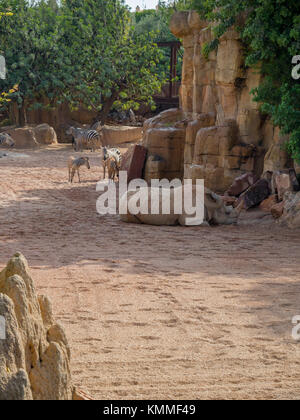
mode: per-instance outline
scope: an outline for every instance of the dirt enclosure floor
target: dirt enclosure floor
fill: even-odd
[[[27,257],[39,293],[48,295],[52,302],[56,318],[66,329],[72,352],[72,371],[75,384],[89,392],[93,397],[101,399],[279,399],[300,397],[300,343],[292,339],[292,317],[300,314],[300,232],[284,230],[259,212],[244,215],[239,226],[206,228],[158,227],[122,224],[116,216],[101,216],[96,213],[95,206],[98,195],[94,186],[102,175],[98,154],[91,155],[92,171],[82,170],[82,184],[70,185],[67,181],[66,161],[72,153],[70,146],[56,146],[35,151],[15,151],[19,154],[0,158],[0,270],[15,251],[20,251]]]

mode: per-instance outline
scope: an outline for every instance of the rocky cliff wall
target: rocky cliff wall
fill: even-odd
[[[293,163],[281,146],[285,139],[280,137],[279,129],[273,127],[270,121],[260,114],[258,104],[252,101],[251,90],[259,85],[261,78],[259,71],[245,67],[242,44],[237,33],[232,29],[222,37],[217,51],[212,51],[206,59],[202,52],[205,45],[213,39],[211,27],[207,23],[201,20],[196,12],[181,12],[174,14],[171,23],[171,31],[182,40],[184,48],[182,83],[180,90],[180,109],[167,111],[145,123],[143,144],[149,149],[149,161],[146,167],[146,180],[157,176],[166,177],[205,178],[207,188],[223,193],[232,183],[235,178],[251,170],[259,176],[266,170],[276,170],[291,167]]]

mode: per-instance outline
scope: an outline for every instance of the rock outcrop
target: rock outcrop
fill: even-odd
[[[103,146],[111,146],[123,144],[128,143],[136,143],[142,139],[142,127],[120,126],[106,126],[106,125],[102,128],[103,138]]]
[[[35,135],[36,139],[39,144],[45,144],[47,145],[52,144],[56,144],[57,142],[57,136],[55,130],[47,124],[42,124],[35,127],[34,130]]]
[[[283,213],[281,218],[280,221],[281,224],[286,225],[290,228],[295,229],[300,228],[300,192],[292,192],[288,191],[290,192],[286,192],[284,197],[283,204]]]
[[[55,130],[47,124],[42,124],[37,126],[29,126],[18,128],[14,126],[10,127],[5,127],[1,128],[0,132],[5,132],[11,136],[15,143],[15,148],[35,148],[41,145],[48,145],[57,143],[57,138]]]
[[[252,100],[251,90],[259,85],[262,77],[257,69],[246,68],[243,56],[243,46],[237,32],[230,30],[221,39],[218,49],[210,53],[208,57],[203,56],[204,47],[214,38],[211,25],[201,20],[196,12],[178,12],[172,17],[171,26],[172,33],[182,40],[184,51],[182,82],[180,93],[180,109],[169,110],[150,120],[145,123],[143,144],[149,149],[149,156],[159,156],[166,162],[157,170],[148,171],[148,179],[159,174],[160,178],[184,177],[191,179],[205,179],[205,186],[217,192],[225,192],[236,178],[248,172],[252,172],[259,177],[266,170],[273,171],[292,167],[293,163],[281,146],[285,139],[280,136],[279,128],[274,128],[270,121],[260,114],[258,104]],[[153,157],[148,166],[153,166]]]
[[[5,339],[0,339],[0,400],[72,400],[73,390],[70,371],[70,351],[63,328],[54,322],[50,301],[44,296],[37,296],[26,259],[18,252],[8,263],[6,267],[0,274],[0,315],[5,321]]]

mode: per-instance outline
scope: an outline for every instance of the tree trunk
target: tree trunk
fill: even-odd
[[[119,93],[118,91],[113,91],[111,97],[105,99],[103,105],[102,110],[98,113],[97,118],[98,123],[100,121],[103,126],[105,123],[112,106],[118,97]]]
[[[26,125],[27,121],[26,110],[26,106],[24,102],[23,102],[21,107],[19,109],[19,126],[24,127]]]

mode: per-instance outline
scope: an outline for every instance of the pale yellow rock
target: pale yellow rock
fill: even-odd
[[[26,259],[18,252],[8,263],[6,267],[0,274],[0,315],[5,317],[6,333],[6,340],[0,340],[0,371],[2,375],[0,379],[0,399],[21,400],[36,399],[54,399],[59,400],[72,399],[73,387],[70,372],[70,351],[64,331],[62,327],[54,323],[50,301],[45,297],[37,297]]]
[[[229,188],[235,178],[249,172],[253,172],[259,177],[267,170],[273,171],[295,166],[282,146],[286,140],[280,136],[278,128],[274,128],[270,120],[260,113],[260,104],[254,101],[251,91],[259,86],[263,78],[259,68],[249,68],[245,65],[244,48],[238,33],[233,27],[221,37],[219,47],[204,57],[203,50],[215,37],[213,24],[202,21],[196,12],[178,12],[173,15],[171,22],[171,32],[181,40],[184,47],[182,82],[179,99],[180,109],[166,111],[145,123],[144,127],[143,144],[149,148],[150,154],[158,154],[165,159],[165,174],[169,176],[183,176],[194,181],[200,176],[204,178],[206,185],[210,188],[223,193]],[[178,127],[178,121],[186,121],[185,127],[179,127],[186,133],[181,132],[184,153],[181,159],[182,145],[174,152],[169,140],[169,133]],[[199,115],[214,115],[213,120],[207,118],[198,123]],[[151,132],[152,128],[158,129],[167,127],[169,131]],[[147,179],[156,173],[147,169]],[[242,14],[239,20],[243,21],[246,17]]]
[[[34,133],[37,141],[40,144],[45,144],[47,145],[52,144],[56,144],[57,142],[57,136],[55,131],[52,127],[47,124],[42,124],[33,128]]]

